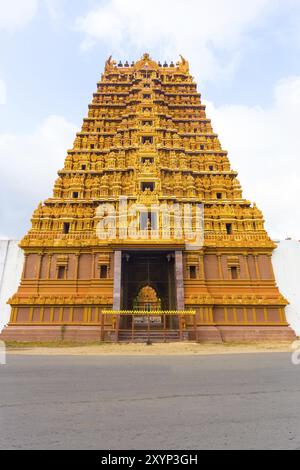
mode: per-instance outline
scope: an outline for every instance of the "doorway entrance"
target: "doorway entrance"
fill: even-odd
[[[137,312],[133,315],[125,315],[121,318],[120,325],[120,329],[131,329],[133,325],[139,329],[144,327],[156,329],[162,327],[163,319],[159,314],[159,310],[166,311],[176,310],[176,294],[174,253],[170,252],[136,252],[123,252],[122,260],[121,305],[123,310]],[[172,329],[178,328],[178,317],[174,316],[165,318],[167,322],[166,327]],[[138,315],[138,311],[150,312],[151,311],[156,312],[152,315]]]

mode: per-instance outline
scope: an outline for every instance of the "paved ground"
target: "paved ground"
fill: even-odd
[[[169,449],[295,449],[300,448],[300,366],[292,366],[289,353],[267,353],[218,356],[159,357],[29,356],[9,356],[7,366],[0,366],[0,449]]]

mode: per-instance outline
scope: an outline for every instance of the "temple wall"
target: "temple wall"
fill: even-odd
[[[300,243],[296,241],[281,241],[273,256],[273,264],[275,275],[281,292],[291,303],[286,309],[287,320],[299,336],[300,334],[300,290],[298,286],[298,280],[300,276]],[[18,246],[18,242],[13,240],[0,240],[0,330],[8,323],[10,315],[10,307],[5,303],[17,290],[23,267],[24,256]],[[216,255],[207,255],[205,263],[206,279],[219,279],[218,260]],[[87,279],[91,277],[92,256],[83,254],[80,257],[78,278]],[[259,258],[259,269],[262,279],[269,279],[272,275],[268,257],[264,257],[267,259]],[[31,255],[26,266],[26,275],[36,277],[36,270],[38,255]],[[229,308],[227,313],[229,321],[234,319],[234,315],[241,319],[245,314],[250,322],[252,320],[253,310],[232,312]],[[253,255],[248,255],[248,262],[251,279],[256,279],[255,261]],[[46,279],[49,268],[49,257],[44,255],[41,267],[42,278]],[[68,278],[73,279],[76,264],[75,256],[71,254],[69,263]],[[247,273],[244,256],[240,256],[241,279],[247,279]],[[225,279],[229,278],[226,256],[221,261],[222,271]],[[215,321],[222,321],[224,314],[219,307],[215,307],[214,312]],[[56,261],[54,255],[51,260],[51,278],[56,280]],[[79,321],[83,312],[75,306],[73,319]],[[267,318],[277,320],[278,312],[269,310]],[[28,314],[19,309],[19,319],[24,315],[28,318]],[[44,311],[44,320],[50,316],[50,311]],[[98,255],[97,254],[95,266],[97,274]],[[55,317],[61,314],[58,308]],[[39,317],[40,312],[34,312],[35,316]],[[70,315],[70,312],[64,312],[63,315]],[[261,315],[263,320],[264,313],[262,310]]]

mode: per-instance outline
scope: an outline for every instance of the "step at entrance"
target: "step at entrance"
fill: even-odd
[[[130,342],[141,343],[145,343],[150,340],[153,343],[172,342],[176,342],[180,341],[180,331],[166,331],[165,333],[160,331],[136,331],[135,330],[133,336],[131,331],[124,331],[120,330],[118,336],[118,342],[125,342],[132,343]]]

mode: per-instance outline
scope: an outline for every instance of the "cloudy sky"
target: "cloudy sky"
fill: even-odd
[[[257,203],[264,212],[267,229],[274,238],[300,238],[300,215],[299,202],[300,178],[300,0],[179,0],[7,0],[0,1],[0,237],[20,238],[29,228],[31,215],[38,202],[50,196],[57,170],[62,167],[66,152],[72,145],[76,131],[80,126],[103,68],[105,59],[112,53],[116,59],[135,60],[147,51],[157,60],[178,60],[179,53],[189,59],[192,73],[197,81],[215,130],[219,135],[224,148],[228,150],[233,168],[238,170],[246,198]]]

